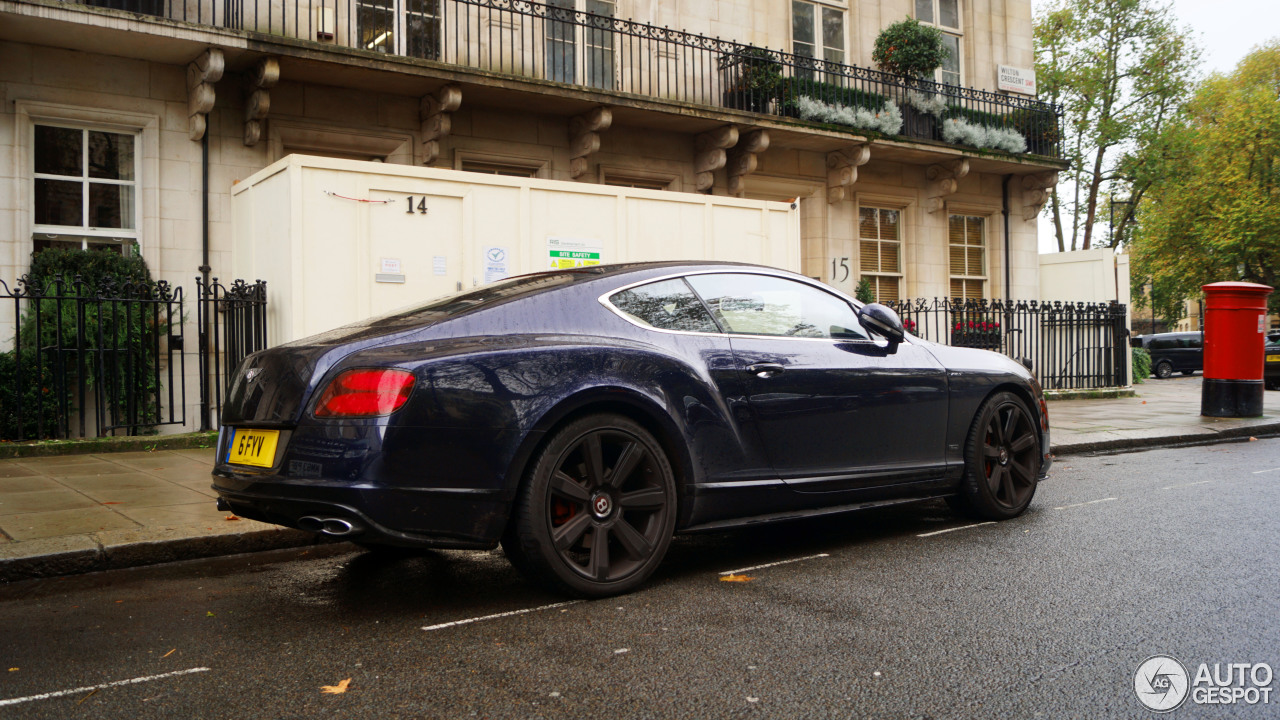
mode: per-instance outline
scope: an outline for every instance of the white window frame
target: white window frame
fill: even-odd
[[[820,61],[838,62],[845,65],[849,65],[849,11],[846,3],[821,0],[790,0],[788,7],[788,29],[791,53],[800,56],[796,49],[796,41],[794,33],[795,21],[794,6],[796,2],[814,6],[814,31],[814,59]],[[841,56],[839,60],[828,60],[827,55],[828,46],[825,45],[823,35],[822,12],[825,9],[839,12],[841,16],[841,45],[838,49]]]
[[[671,190],[678,178],[675,174],[663,172],[614,166],[600,165],[598,168],[599,184],[620,187],[629,187],[637,189]]]
[[[19,211],[14,225],[15,237],[13,265],[26,268],[37,239],[70,242],[80,241],[82,248],[94,242],[133,244],[135,253],[146,256],[158,236],[160,119],[157,115],[109,109],[88,108],[31,100],[14,100],[16,138],[20,139],[16,155]],[[48,125],[135,135],[134,226],[133,230],[76,228],[35,224],[34,162],[35,125]]]
[[[905,237],[906,211],[902,206],[868,201],[859,201],[857,208],[856,220],[857,260],[860,278],[865,277],[872,279],[874,284],[877,278],[896,278],[898,282],[898,300],[906,299],[906,288]],[[863,271],[861,267],[862,253],[862,212],[865,208],[880,211],[892,211],[898,213],[898,232],[896,240],[899,272]],[[881,302],[877,282],[874,286],[876,302]],[[875,239],[878,245],[887,241],[880,239]]]
[[[957,27],[946,26],[941,23],[940,0],[925,0],[932,5],[932,17],[928,19],[919,17],[918,3],[922,0],[913,0],[912,13],[920,23],[934,27],[942,31],[944,35],[949,36],[955,39],[957,53],[955,79],[950,81],[944,78],[944,70],[940,67],[935,72],[935,79],[941,83],[964,87],[965,75],[963,58],[964,50],[964,0],[956,0],[956,11]]]
[[[383,53],[407,57],[415,57],[432,60],[440,60],[443,53],[443,16],[445,0],[438,0],[436,7],[438,13],[433,19],[437,29],[438,45],[424,54],[412,54],[408,53],[409,21],[411,17],[433,17],[408,7],[408,0],[388,0],[391,6],[385,7],[373,4],[373,0],[356,0],[354,5],[356,42],[359,49],[375,51],[389,39],[391,43]],[[367,44],[361,36],[363,28],[360,24],[360,11],[365,8],[391,14],[391,26]]]
[[[617,90],[620,83],[620,58],[614,35],[607,35],[612,45],[608,49],[613,58],[604,82],[592,82],[596,68],[593,60],[604,55],[602,51],[589,44],[593,31],[576,24],[572,25],[573,34],[571,38],[553,39],[550,32],[553,20],[548,19],[544,24],[541,53],[547,80],[608,90]],[[567,45],[568,58],[572,62],[571,77],[559,77],[553,74],[551,60],[554,54],[548,51],[549,45],[553,40]],[[581,13],[601,15],[588,5],[592,0],[568,0],[562,5],[552,5],[551,0],[541,0],[551,7]],[[620,0],[594,0],[612,6],[611,17],[618,18]],[[610,31],[599,31],[606,34]]]
[[[947,242],[947,282],[946,289],[948,297],[954,297],[951,291],[951,280],[982,281],[981,298],[990,300],[995,298],[991,281],[992,277],[993,259],[991,236],[996,217],[995,213],[975,208],[959,207],[947,207],[945,230]],[[983,275],[970,275],[966,274],[956,275],[951,273],[951,252],[953,247],[969,248],[974,246],[966,244],[957,246],[950,241],[950,225],[952,216],[959,216],[967,218],[977,217],[982,219],[983,224],[982,239],[982,250],[983,254],[982,265]]]
[[[462,171],[471,171],[463,166],[477,164],[496,167],[503,167],[520,173],[512,172],[509,176],[526,177],[522,173],[528,171],[527,177],[540,178],[546,178],[548,161],[540,158],[507,154],[457,149],[454,153],[454,169]],[[475,172],[485,172],[476,169]]]

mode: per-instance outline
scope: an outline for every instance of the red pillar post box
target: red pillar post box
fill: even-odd
[[[1264,393],[1263,373],[1265,334],[1266,300],[1274,288],[1265,285],[1239,282],[1220,282],[1202,286],[1205,297],[1204,340],[1204,366],[1202,390],[1202,415],[1214,417],[1254,417],[1262,414]]]

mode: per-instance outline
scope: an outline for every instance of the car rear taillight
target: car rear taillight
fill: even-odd
[[[333,379],[321,395],[314,414],[318,417],[369,417],[389,415],[399,409],[406,402],[414,384],[414,376],[409,372],[398,369],[351,369],[343,372]]]

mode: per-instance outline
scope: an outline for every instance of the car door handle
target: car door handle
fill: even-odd
[[[758,378],[767,379],[777,374],[782,373],[785,369],[783,365],[775,363],[756,363],[747,368],[748,372],[755,374]]]

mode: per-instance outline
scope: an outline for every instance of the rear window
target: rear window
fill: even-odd
[[[610,296],[609,300],[616,308],[631,318],[645,325],[666,330],[709,333],[720,333],[719,329],[702,303],[690,289],[683,279],[672,279],[648,284],[628,289]]]
[[[511,278],[475,288],[435,298],[425,302],[399,308],[383,315],[365,319],[313,336],[287,343],[285,347],[353,341],[366,336],[375,336],[442,321],[454,316],[567,285],[580,280],[592,279],[599,274],[588,269],[532,274]]]

